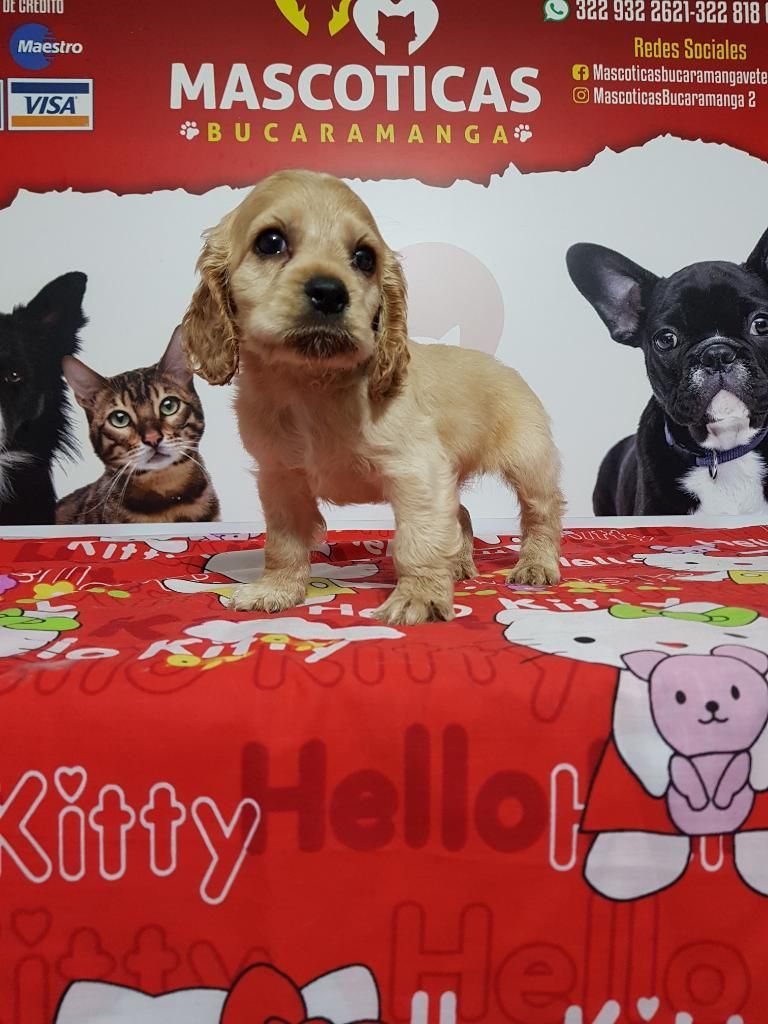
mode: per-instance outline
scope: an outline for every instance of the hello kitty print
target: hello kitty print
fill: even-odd
[[[710,534],[688,529],[567,531],[557,587],[517,587],[505,583],[520,546],[516,536],[476,540],[477,576],[454,585],[455,623],[389,630],[372,616],[394,582],[390,534],[332,535],[315,549],[304,603],[282,615],[254,617],[228,608],[230,588],[263,572],[263,537],[212,532],[200,538],[88,536],[0,544],[0,698],[6,728],[0,795],[0,1005],[11,1024],[247,1024],[266,1019],[286,1024],[467,1024],[471,1021],[652,1021],[656,1024],[759,1024],[768,996],[761,923],[768,887],[768,594],[760,560],[768,550],[768,528]]]

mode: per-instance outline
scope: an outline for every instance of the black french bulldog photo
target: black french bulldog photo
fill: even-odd
[[[86,323],[82,305],[87,279],[84,273],[70,272],[48,283],[28,304],[16,306],[11,313],[0,314],[0,525],[54,524],[56,499],[52,477],[53,463],[60,455],[77,453],[71,426],[68,389],[62,375],[62,358],[80,351],[78,332]]]
[[[616,443],[602,461],[593,495],[595,515],[768,514],[768,491],[765,480],[768,461],[768,230],[744,264],[714,261],[695,263],[663,279],[614,251],[595,244],[580,243],[567,250],[567,269],[578,290],[596,310],[615,342],[642,350],[652,393],[635,434]]]

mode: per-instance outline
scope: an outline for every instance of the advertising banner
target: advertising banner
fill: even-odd
[[[686,344],[726,335],[736,348],[732,403],[703,403],[701,435],[671,424],[677,443],[695,450],[708,423],[738,423],[720,449],[759,439],[765,418],[763,352],[768,288],[734,319],[729,312],[765,269],[765,248],[757,245],[768,223],[765,117],[768,100],[768,4],[743,0],[561,0],[469,3],[432,0],[260,0],[109,5],[89,0],[2,0],[0,47],[0,254],[5,269],[0,281],[0,403],[2,430],[0,521],[21,523],[260,520],[250,461],[237,438],[230,389],[190,380],[171,340],[193,294],[201,238],[268,173],[288,166],[327,171],[346,179],[369,206],[388,244],[401,254],[410,292],[409,328],[413,339],[478,349],[518,368],[547,406],[564,459],[564,487],[572,515],[591,514],[599,466],[612,445],[635,432],[648,398],[699,387]],[[655,338],[670,324],[646,324],[652,283],[706,261],[740,265],[753,254],[748,272],[720,292],[707,280],[711,302],[695,340],[684,338],[661,368],[646,367],[638,338],[616,334],[621,302],[643,290],[641,328]],[[652,466],[652,483],[675,500],[649,499],[621,512],[756,512],[764,507],[758,455],[737,464],[750,479],[747,496],[722,500],[693,478],[674,490],[694,461],[678,451],[675,471]],[[466,499],[476,518],[513,515],[515,501],[500,484],[485,480]],[[677,281],[673,313],[682,324],[702,302],[686,273]],[[608,464],[593,508],[604,514],[615,510],[619,468]],[[76,352],[87,369],[61,376],[63,358]],[[331,524],[361,517],[360,509],[334,508]],[[667,443],[658,425],[648,459]]]
[[[410,328],[413,338],[488,351],[517,368],[546,403],[564,460],[564,486],[571,514],[590,514],[599,464],[614,442],[635,431],[651,389],[641,353],[610,340],[609,285],[598,252],[572,247],[594,242],[662,278],[700,261],[744,262],[768,227],[766,141],[768,4],[738,0],[532,0],[523,3],[369,0],[322,2],[228,0],[214,11],[208,3],[134,3],[106,9],[94,0],[2,0],[2,160],[0,164],[0,310],[16,317],[2,323],[3,521],[135,521],[129,498],[139,479],[133,465],[155,457],[153,487],[168,495],[195,460],[211,482],[203,501],[184,503],[184,519],[258,519],[258,500],[230,407],[231,390],[137,368],[158,367],[193,292],[202,232],[240,202],[252,185],[274,169],[301,167],[339,174],[367,201],[389,245],[401,254],[410,289]],[[97,380],[121,375],[122,407],[80,408],[72,381],[60,383],[61,359],[76,351]],[[513,515],[515,502],[501,485],[484,481],[467,500],[476,517]],[[759,352],[749,361],[738,397],[759,429],[765,414],[753,383],[765,379]],[[170,402],[151,413],[161,435],[160,448],[146,443],[147,416],[136,395],[161,380]],[[691,506],[749,514],[764,501],[758,479],[751,499],[720,509],[698,490]],[[725,332],[762,344],[751,325],[725,326],[714,313],[704,333]],[[174,510],[160,501],[143,519],[174,518]],[[632,273],[614,282],[620,297],[634,288]],[[332,522],[359,515],[359,510],[335,509]],[[611,498],[604,495],[597,512],[610,512]],[[612,469],[601,490],[615,488]],[[689,509],[642,507],[651,513]],[[44,485],[51,464],[55,488]]]

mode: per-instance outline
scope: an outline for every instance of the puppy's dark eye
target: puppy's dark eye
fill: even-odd
[[[282,254],[286,252],[288,248],[288,244],[286,239],[282,232],[276,229],[268,229],[261,232],[256,238],[254,244],[254,249],[262,255],[270,256]]]
[[[653,344],[656,350],[660,352],[666,352],[670,351],[676,347],[678,343],[678,338],[674,331],[666,329],[658,332],[654,335]]]
[[[731,687],[730,693],[731,692],[732,699],[736,700],[740,699],[740,691],[735,685]]]
[[[22,382],[22,377],[17,371],[13,370],[6,374],[3,379],[5,383],[17,384]]]
[[[752,321],[750,328],[750,333],[755,336],[762,337],[768,336],[768,315],[764,314],[758,314]]]
[[[678,690],[675,695],[675,698],[678,704],[685,704],[687,700],[686,694],[682,691]]]
[[[352,256],[352,261],[355,267],[365,274],[369,275],[374,272],[376,265],[376,256],[372,249],[367,246],[360,246],[354,252]]]

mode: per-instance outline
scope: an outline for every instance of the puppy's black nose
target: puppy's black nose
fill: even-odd
[[[702,366],[711,371],[720,371],[725,369],[735,362],[736,358],[736,353],[730,345],[722,343],[716,343],[707,347],[701,355],[701,362]]]
[[[346,287],[340,279],[326,276],[315,276],[305,283],[304,289],[314,309],[325,315],[336,315],[342,312],[349,304],[349,295]]]
[[[706,702],[705,707],[707,711],[714,715],[719,709],[719,702],[712,700]]]

